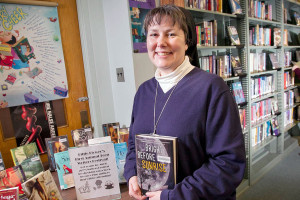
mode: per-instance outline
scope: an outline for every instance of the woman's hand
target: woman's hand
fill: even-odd
[[[148,192],[147,191],[146,196],[149,197],[149,200],[160,200],[160,196],[162,191],[157,191],[155,192]]]
[[[292,60],[293,65],[292,70],[295,71],[295,69],[300,68],[300,62],[293,62]]]
[[[141,195],[141,191],[138,184],[137,176],[134,176],[129,179],[129,193],[130,197],[132,197],[139,200],[143,200],[147,198],[147,196],[143,196]]]

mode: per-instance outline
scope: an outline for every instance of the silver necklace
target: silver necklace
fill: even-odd
[[[175,89],[177,85],[177,83],[176,83],[168,97],[162,109],[158,118],[156,122],[155,123],[156,109],[156,104],[158,89],[158,83],[157,81],[156,90],[155,98],[154,107],[154,129],[153,134],[156,135],[156,131],[157,125],[164,110],[169,100]]]

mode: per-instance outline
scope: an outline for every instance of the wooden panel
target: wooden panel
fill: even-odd
[[[80,36],[77,13],[76,0],[49,0],[52,2],[58,2],[58,12],[61,34],[63,50],[68,81],[69,91],[69,97],[63,100],[65,111],[65,116],[67,125],[62,127],[58,127],[58,135],[68,135],[71,147],[73,144],[71,134],[71,130],[76,129],[81,127],[80,111],[86,110],[88,112],[89,120],[90,121],[90,117],[88,101],[84,102],[78,102],[77,100],[78,98],[87,96],[86,84],[84,70],[81,46]],[[4,160],[6,167],[10,167],[14,165],[13,164],[9,149],[16,147],[16,143],[15,139],[4,139],[2,136],[0,139],[0,151],[2,152]],[[41,156],[43,162],[47,162],[47,158],[46,154]],[[2,128],[1,129],[1,136],[3,135]]]

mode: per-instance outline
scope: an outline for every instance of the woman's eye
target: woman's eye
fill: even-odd
[[[175,37],[175,33],[169,33],[169,36],[173,37],[174,35]]]

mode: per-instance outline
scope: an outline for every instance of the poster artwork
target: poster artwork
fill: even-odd
[[[10,4],[0,3],[0,93],[0,108],[29,104],[64,98],[68,97],[68,89],[65,65],[62,47],[58,16],[56,7],[50,7],[26,5]]]
[[[145,17],[149,10],[156,7],[155,2],[155,0],[146,0],[142,1],[138,0],[129,0],[130,12],[132,29],[133,49],[134,53],[143,53],[147,52],[146,39],[146,34],[144,29],[143,28],[144,21]]]
[[[36,144],[40,153],[45,153],[46,151],[45,138],[56,137],[57,135],[57,127],[55,117],[52,108],[52,102],[43,102],[41,103],[18,106],[10,108],[10,113],[13,126],[15,133],[16,140],[17,146],[21,146],[32,142],[36,142]]]
[[[120,190],[118,178],[118,172],[116,164],[114,147],[114,143],[104,143],[98,145],[90,146],[86,147],[74,148],[69,149],[69,152],[72,169],[73,174],[76,187],[75,187],[78,200],[95,198],[107,196],[111,196],[111,199],[116,198],[120,198]]]

